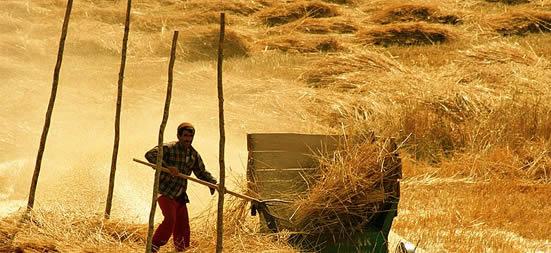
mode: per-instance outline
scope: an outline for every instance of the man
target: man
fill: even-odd
[[[152,251],[157,252],[161,246],[166,245],[172,234],[175,247],[177,251],[182,251],[190,245],[190,229],[188,212],[186,205],[189,201],[186,191],[187,187],[187,180],[176,176],[179,173],[190,175],[192,171],[199,179],[216,184],[216,179],[206,170],[200,155],[191,145],[195,134],[195,129],[192,124],[186,122],[179,125],[177,129],[177,135],[178,141],[164,144],[163,147],[163,158],[162,162],[163,166],[169,169],[170,173],[161,172],[159,182],[159,196],[157,200],[162,212],[164,219],[155,232],[152,241]],[[146,159],[151,163],[156,163],[159,148],[155,147],[145,154]],[[210,188],[211,194],[214,194],[214,189]]]

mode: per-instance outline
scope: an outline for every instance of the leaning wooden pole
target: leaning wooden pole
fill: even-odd
[[[125,25],[123,38],[123,42],[121,54],[121,61],[118,79],[118,86],[116,107],[115,122],[115,126],[114,141],[112,157],[108,192],[105,209],[104,216],[107,219],[109,219],[111,212],[112,202],[114,187],[118,154],[119,143],[120,135],[120,120],[122,99],[123,85],[126,61],[126,56],[130,26],[131,0],[127,0],[127,7]]]
[[[53,78],[52,86],[49,103],[46,114],[38,152],[35,165],[33,176],[31,183],[28,202],[27,207],[27,212],[31,211],[34,205],[36,189],[41,168],[41,165],[47,137],[50,125],[53,110],[56,98],[57,89],[59,80],[59,75],[62,63],[64,47],[72,8],[73,0],[68,0],[65,13],[61,36],[58,49],[57,60],[54,71]]]
[[[170,103],[172,90],[173,76],[173,71],[176,55],[176,48],[178,37],[178,31],[175,31],[173,37],[170,60],[169,64],[168,73],[168,81],[166,97],[163,116],[159,131],[158,144],[158,152],[156,164],[156,169],[154,183],[149,221],[148,233],[146,249],[146,253],[150,253],[152,249],[152,241],[154,225],[154,221],[159,183],[159,179],[162,166],[163,148],[163,136],[169,114]]]
[[[217,77],[218,96],[219,106],[219,128],[220,132],[219,155],[219,165],[220,169],[219,176],[219,185],[218,190],[219,194],[217,216],[217,237],[216,252],[221,253],[223,249],[223,212],[225,189],[225,163],[224,159],[225,147],[224,113],[224,106],[222,75],[223,49],[225,30],[225,13],[220,13],[220,32],[218,50]]]

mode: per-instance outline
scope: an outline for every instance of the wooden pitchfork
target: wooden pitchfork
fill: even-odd
[[[268,204],[278,203],[282,203],[286,204],[291,203],[290,201],[278,199],[269,199],[263,200],[255,198],[250,196],[225,189],[225,193],[229,194],[247,201],[251,201],[251,213],[254,217],[256,211],[260,212],[266,220],[268,228],[273,231],[278,231],[277,227],[276,218],[279,218],[270,213],[268,208]],[[176,176],[193,182],[201,184],[213,189],[219,190],[219,185],[208,182],[180,173]],[[134,158],[133,161],[150,167],[154,170],[157,166],[154,164]],[[171,173],[169,169],[161,166],[160,170],[167,173]]]

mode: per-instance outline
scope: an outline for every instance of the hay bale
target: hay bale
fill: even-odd
[[[337,39],[332,37],[322,36],[308,36],[296,34],[289,35],[285,35],[272,37],[264,40],[258,41],[256,44],[264,50],[273,50],[273,49],[285,52],[296,53],[308,53],[331,52],[335,52],[343,49],[343,47]]]
[[[319,1],[298,1],[287,4],[280,4],[265,8],[257,13],[257,17],[265,24],[269,26],[273,26],[285,24],[299,19],[309,17],[314,18],[333,17],[338,15],[338,11],[336,7]]]
[[[293,202],[292,206],[295,211],[291,219],[295,226],[296,231],[302,234],[301,239],[305,239],[310,245],[322,244],[327,241],[318,241],[318,239],[335,242],[349,239],[352,235],[363,231],[378,213],[387,210],[387,204],[396,202],[399,197],[399,190],[397,181],[401,176],[401,163],[395,153],[395,145],[392,150],[386,141],[364,141],[346,147],[342,150],[335,152],[334,156],[320,158],[320,172],[311,181],[313,182],[307,195]]]
[[[305,33],[322,34],[334,33],[339,34],[345,34],[354,33],[358,30],[358,26],[355,22],[350,19],[346,18],[321,18],[317,19],[311,18],[307,18],[299,20],[273,28],[269,33],[284,34],[288,34],[296,31]]]
[[[181,32],[181,38],[178,42],[177,52],[183,59],[188,61],[213,60],[217,59],[218,54],[219,28],[213,27],[197,27],[191,30]],[[225,30],[224,53],[225,59],[231,58],[248,57],[250,54],[250,46],[247,38],[233,30],[229,29]],[[162,41],[153,49],[153,53],[159,56],[165,57],[169,55],[172,41],[167,38]]]
[[[519,10],[511,12],[505,13],[492,19],[491,22],[495,30],[499,33],[505,36],[514,35],[525,35],[529,33],[546,33],[551,32],[551,12],[546,11]]]
[[[373,20],[380,24],[385,24],[405,22],[417,22],[422,21],[432,23],[450,24],[454,25],[462,23],[462,20],[458,16],[450,14],[442,14],[435,5],[421,4],[394,4],[383,9],[374,15]]]
[[[397,45],[403,46],[424,45],[432,45],[447,42],[453,39],[455,36],[451,30],[440,25],[421,22],[415,22],[411,23],[407,23],[391,24],[372,27],[359,32],[357,36],[360,43],[370,45],[380,45],[384,46]]]
[[[311,67],[301,74],[300,79],[314,87],[328,87],[347,88],[351,86],[358,85],[355,76],[359,76],[359,80],[365,80],[365,76],[369,76],[373,72],[383,72],[388,73],[405,72],[405,69],[396,61],[378,53],[366,51],[359,53],[338,55],[325,58],[311,65]]]
[[[511,5],[515,5],[519,4],[530,3],[530,0],[486,0],[487,2],[500,3]]]

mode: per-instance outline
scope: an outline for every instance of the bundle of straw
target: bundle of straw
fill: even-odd
[[[383,211],[385,204],[398,196],[397,181],[401,173],[399,161],[393,152],[382,142],[368,142],[349,146],[342,151],[336,152],[333,158],[320,158],[320,172],[316,179],[317,183],[312,187],[307,196],[294,202],[295,211],[291,218],[295,225],[297,230],[306,235],[305,238],[308,243],[321,243],[331,237],[334,241],[350,239],[352,235],[365,229],[377,213]]]

